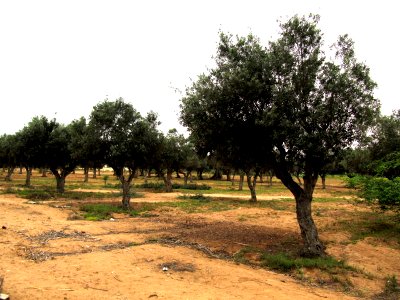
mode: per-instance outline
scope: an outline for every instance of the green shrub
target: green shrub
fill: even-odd
[[[185,185],[176,183],[172,185],[173,189],[180,189],[197,190],[210,190],[211,188],[212,187],[205,184],[197,185],[199,184],[187,184]]]
[[[344,180],[346,183],[346,187],[349,188],[354,189],[361,188],[366,179],[366,177],[361,175],[348,175],[348,177],[345,177]]]
[[[400,210],[400,177],[394,178],[392,181],[386,178],[372,177],[365,180],[362,185],[361,188],[360,196],[366,200],[371,203],[378,203],[382,209],[387,209]]]

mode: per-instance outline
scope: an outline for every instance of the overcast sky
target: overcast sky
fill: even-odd
[[[379,84],[375,94],[381,101],[383,114],[390,114],[392,110],[400,108],[398,96],[399,46],[396,1],[290,1],[286,0],[276,1],[217,1],[184,1],[170,0],[166,1],[80,0],[34,0],[0,0],[0,134],[13,133],[21,128],[37,115],[43,115],[67,123],[82,116],[88,117],[94,105],[106,98],[113,100],[121,96],[143,114],[151,110],[158,112],[163,131],[175,127],[183,133],[178,121],[180,91],[184,90],[197,76],[212,66],[212,57],[216,52],[219,30],[245,36],[251,32],[265,42],[276,38],[279,30],[277,19],[286,20],[295,14],[306,15],[312,13],[321,15],[320,27],[325,35],[325,45],[333,44],[340,34],[348,33],[355,42],[356,56],[371,68],[371,76]]]

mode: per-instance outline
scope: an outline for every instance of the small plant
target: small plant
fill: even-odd
[[[400,294],[400,288],[399,284],[395,275],[391,276],[387,276],[386,279],[384,293],[388,294],[392,294],[395,293]]]
[[[103,175],[102,180],[103,178],[104,184],[104,186],[107,186],[107,182],[109,178],[109,175]]]
[[[80,207],[81,210],[85,212],[84,217],[87,220],[96,221],[108,219],[112,216],[112,213],[118,213],[125,212],[125,211],[122,207],[110,204],[85,204]]]

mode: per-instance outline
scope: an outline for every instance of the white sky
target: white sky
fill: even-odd
[[[276,38],[279,30],[277,19],[285,20],[295,14],[306,15],[312,13],[321,15],[320,27],[325,35],[325,43],[329,45],[335,42],[338,35],[348,33],[355,42],[357,58],[370,66],[372,78],[379,84],[376,95],[381,101],[383,114],[390,114],[392,110],[400,108],[397,90],[398,78],[397,73],[400,69],[397,15],[396,1],[358,1],[352,0],[308,1],[304,0],[258,1],[253,0],[237,1],[208,1],[170,0],[166,1],[82,0],[0,0],[0,133],[13,133],[21,128],[37,115],[44,115],[50,118],[56,117],[59,122],[67,123],[82,116],[88,117],[93,106],[107,97],[111,100],[122,97],[143,114],[151,110],[157,112],[162,123],[161,129],[165,131],[174,127],[183,132],[178,120],[180,94],[175,92],[175,88],[182,91],[200,74],[212,66],[212,57],[216,52],[219,30],[245,36],[251,31],[265,42]]]

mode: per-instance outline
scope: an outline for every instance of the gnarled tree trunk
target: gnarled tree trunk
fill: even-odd
[[[11,178],[14,171],[15,167],[8,167],[7,171],[7,175],[5,177],[5,181],[12,181],[12,178]]]
[[[162,177],[165,185],[165,191],[167,192],[171,192],[173,191],[172,186],[172,177],[173,171],[170,171],[168,169],[165,175],[164,173]]]
[[[130,203],[131,195],[130,190],[131,186],[131,182],[126,180],[123,178],[121,179],[120,177],[120,181],[122,185],[123,197],[122,202],[122,206],[127,209],[130,207]]]
[[[31,179],[32,171],[31,167],[25,167],[26,171],[26,175],[25,186],[30,187],[31,185]]]
[[[292,193],[294,195],[296,203],[296,215],[304,245],[301,254],[307,257],[316,257],[325,255],[325,247],[319,238],[317,229],[312,216],[311,206],[313,193],[318,177],[318,175],[306,173],[303,178],[304,186],[303,188],[293,180],[291,175],[285,169],[285,167],[281,168],[277,167],[275,170],[275,174]]]
[[[248,186],[250,190],[251,195],[250,202],[257,202],[256,191],[256,185],[257,177],[257,173],[253,176],[253,180],[250,172],[246,172],[247,182]]]

